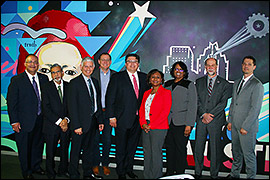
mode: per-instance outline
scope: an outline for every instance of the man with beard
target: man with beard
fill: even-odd
[[[218,178],[219,166],[220,168],[222,150],[221,143],[221,138],[222,126],[226,124],[225,108],[226,108],[228,98],[231,96],[231,87],[230,83],[223,78],[217,75],[217,71],[218,63],[217,59],[210,57],[205,60],[205,67],[207,75],[197,79],[196,81],[196,85],[198,97],[198,107],[196,123],[195,151],[194,155],[195,163],[195,178],[198,179],[201,177],[203,168],[204,161],[204,156],[205,144],[207,139],[207,135],[209,135],[209,140],[210,148],[207,152],[211,152],[210,157],[210,172],[211,178]]]
[[[50,69],[52,80],[47,83],[42,87],[43,91],[42,96],[42,101],[44,116],[43,131],[46,143],[46,167],[47,175],[49,179],[55,179],[56,174],[54,169],[55,165],[54,157],[55,157],[58,142],[60,139],[60,163],[58,169],[58,175],[61,176],[69,177],[68,172],[68,150],[70,139],[69,141],[70,132],[68,128],[68,124],[69,120],[67,117],[68,116],[67,111],[67,94],[68,82],[62,80],[64,73],[61,66],[57,63],[52,65]]]

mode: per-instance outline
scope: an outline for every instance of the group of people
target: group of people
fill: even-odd
[[[107,53],[102,53],[98,59],[99,68],[95,70],[95,61],[89,57],[83,58],[80,66],[82,73],[68,83],[62,79],[64,74],[60,64],[53,64],[50,68],[52,80],[38,72],[39,64],[38,57],[31,53],[26,57],[25,64],[26,71],[13,77],[9,86],[7,97],[8,112],[11,125],[14,131],[23,178],[34,179],[33,173],[45,175],[50,179],[63,176],[73,179],[80,179],[79,161],[82,160],[83,179],[103,179],[99,172],[100,162],[105,175],[110,175],[109,158],[112,126],[115,130],[116,160],[116,171],[119,179],[124,179],[128,176],[133,179],[139,178],[133,171],[134,156],[141,136],[144,155],[144,170],[143,174],[145,179],[156,179],[163,176],[163,163],[162,146],[166,146],[167,169],[166,176],[177,174],[184,174],[187,167],[187,145],[190,134],[196,123],[196,133],[194,154],[195,166],[195,178],[202,177],[205,144],[209,135],[210,167],[210,178],[217,178],[221,161],[221,132],[224,125],[232,132],[232,144],[233,164],[230,173],[227,178],[239,178],[244,158],[246,166],[247,178],[256,178],[256,157],[254,152],[256,143],[256,134],[258,130],[258,120],[264,92],[262,84],[253,74],[256,67],[256,59],[251,56],[244,57],[242,63],[243,78],[235,81],[233,86],[226,80],[217,74],[218,60],[212,57],[206,58],[205,63],[206,75],[199,78],[194,82],[188,79],[188,69],[185,63],[181,61],[174,63],[170,72],[172,79],[164,82],[164,75],[159,69],[152,69],[148,74],[138,71],[140,63],[140,56],[136,54],[128,54],[125,58],[125,70],[118,72],[110,70],[111,56]],[[59,141],[60,141],[60,163],[56,174],[54,159]],[[44,145],[44,138],[46,145],[46,171],[41,168],[42,156]],[[226,122],[225,108],[230,97],[232,98],[228,120]],[[102,141],[102,156],[99,152],[99,145]],[[71,141],[70,159],[68,150]]]

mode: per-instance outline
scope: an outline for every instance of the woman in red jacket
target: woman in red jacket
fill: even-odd
[[[169,125],[168,124],[168,116],[170,112],[172,102],[171,91],[163,88],[162,84],[164,83],[164,75],[160,70],[154,69],[148,73],[147,77],[147,81],[151,87],[151,89],[145,92],[142,101],[139,113],[140,117],[140,125],[143,130],[142,135],[142,141],[144,153],[144,179],[156,179],[162,177],[163,162],[162,153],[162,149]]]

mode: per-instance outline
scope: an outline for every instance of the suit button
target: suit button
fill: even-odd
[[[238,103],[235,104],[238,105]]]

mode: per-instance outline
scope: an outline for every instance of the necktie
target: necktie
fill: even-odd
[[[210,98],[212,91],[212,77],[209,81],[208,90],[208,95]]]
[[[133,80],[135,93],[138,100],[139,92],[138,85],[135,77],[133,73],[132,77],[133,75]]]
[[[37,84],[35,80],[35,77],[33,77],[33,87],[35,91],[36,95],[38,99],[38,116],[41,112],[41,102],[39,93]]]
[[[237,94],[238,95],[242,88],[244,83],[244,78],[241,82],[241,83],[238,89]]]
[[[61,88],[60,84],[58,87],[58,91],[61,102],[62,104],[63,102],[63,98]]]
[[[88,80],[90,92],[91,107],[91,114],[93,114],[95,109],[94,94],[94,93],[91,81],[89,78]]]

